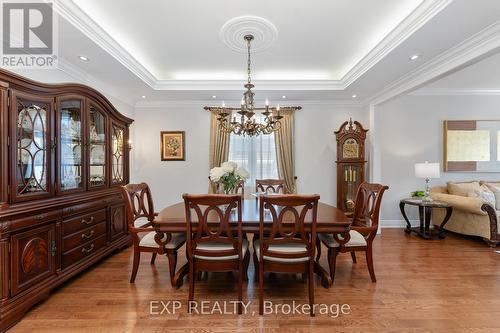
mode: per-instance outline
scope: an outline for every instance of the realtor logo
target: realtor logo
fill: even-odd
[[[1,63],[2,67],[13,67],[46,68],[55,67],[57,58],[56,53],[56,22],[52,7],[52,3],[46,2],[31,2],[9,1],[2,1],[2,22],[1,26],[2,30],[2,59]]]

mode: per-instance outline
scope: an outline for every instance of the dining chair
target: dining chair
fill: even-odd
[[[310,315],[314,317],[314,258],[316,234],[317,209],[320,195],[290,195],[268,196],[264,195],[259,198],[260,210],[259,239],[254,240],[254,261],[256,273],[259,278],[259,314],[263,315],[263,302],[264,272],[291,273],[301,273],[308,276]],[[272,219],[271,231],[266,235],[264,231],[266,214],[270,214]],[[311,228],[310,232],[305,231],[305,221],[306,217],[310,220]]]
[[[234,189],[232,194],[240,194],[243,198],[245,197],[244,190],[245,186],[245,182],[244,180],[240,180]],[[211,180],[210,175],[209,177],[208,176],[209,180],[215,186],[215,190],[216,194],[222,194],[221,191],[222,190],[221,188],[222,184],[219,182],[215,182]]]
[[[256,179],[256,187],[255,191],[257,192],[274,193],[284,193],[286,184],[284,179]]]
[[[354,210],[351,216],[351,228],[347,242],[338,235],[326,234],[319,234],[317,242],[317,254],[316,261],[318,261],[321,255],[321,243],[325,244],[328,250],[328,257],[331,279],[333,283],[335,275],[337,253],[343,253],[350,252],[353,262],[357,263],[355,252],[360,251],[365,252],[367,264],[372,282],[376,282],[376,278],[374,270],[372,245],[378,229],[380,208],[383,194],[389,187],[379,184],[372,184],[364,182],[360,185],[356,196]]]
[[[149,186],[145,183],[138,184],[130,184],[120,187],[124,198],[128,230],[131,236],[134,248],[133,267],[130,282],[134,284],[140,261],[141,252],[152,253],[151,264],[154,265],[157,254],[166,254],[169,264],[169,269],[171,285],[174,286],[174,279],[177,260],[177,254],[178,250],[185,242],[185,237],[184,233],[164,233],[162,237],[152,227],[152,223],[158,214],[154,212],[153,200]],[[142,221],[147,222],[137,227],[136,223]],[[147,233],[141,236],[139,234]]]
[[[189,291],[188,302],[193,302],[195,278],[198,272],[221,272],[238,271],[238,314],[242,313],[242,299],[243,279],[246,279],[250,257],[248,249],[248,239],[243,239],[242,228],[241,196],[236,194],[232,195],[195,195],[183,194],[187,227],[187,252],[189,264]],[[236,232],[231,225],[231,221],[235,216],[237,220]]]

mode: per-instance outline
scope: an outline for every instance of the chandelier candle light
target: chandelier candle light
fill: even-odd
[[[204,109],[212,112],[216,112],[219,115],[217,119],[221,130],[227,133],[233,133],[237,135],[241,135],[256,136],[262,134],[270,134],[280,129],[281,125],[280,121],[283,117],[279,112],[288,111],[300,110],[301,106],[289,106],[280,108],[279,104],[275,107],[270,107],[267,99],[264,107],[254,107],[254,94],[252,90],[254,86],[251,81],[251,42],[255,37],[252,35],[245,35],[244,39],[247,43],[248,56],[247,69],[248,78],[247,82],[244,86],[246,90],[241,101],[241,105],[239,108],[227,107],[223,104],[222,107],[214,106],[205,106]],[[263,123],[258,123],[254,117],[256,111],[263,111],[262,113],[265,117]],[[233,113],[235,110],[239,115],[239,120]],[[232,121],[230,117],[232,115]]]

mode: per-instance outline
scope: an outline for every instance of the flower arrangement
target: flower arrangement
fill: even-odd
[[[246,181],[250,176],[247,170],[243,168],[239,168],[236,163],[228,161],[223,163],[220,167],[215,167],[210,170],[210,179],[215,182],[218,182],[223,185],[223,189],[225,194],[230,194],[241,180]]]

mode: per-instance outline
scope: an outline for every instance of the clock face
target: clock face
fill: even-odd
[[[343,145],[343,158],[359,158],[359,146],[358,142],[354,139],[351,138],[346,140]]]

